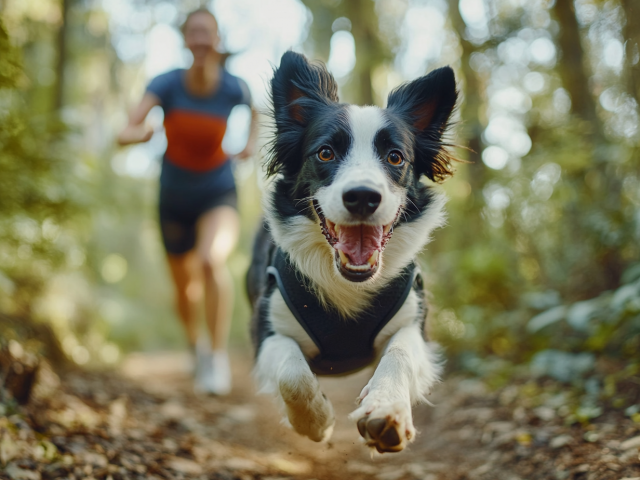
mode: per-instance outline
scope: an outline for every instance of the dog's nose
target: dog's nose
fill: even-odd
[[[373,214],[379,206],[381,201],[381,193],[371,188],[363,186],[352,188],[344,192],[342,197],[344,206],[350,213],[364,217]]]

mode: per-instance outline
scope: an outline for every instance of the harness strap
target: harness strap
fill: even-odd
[[[422,279],[418,267],[413,263],[404,268],[400,275],[383,288],[372,299],[369,307],[359,313],[356,318],[343,318],[336,309],[327,309],[319,301],[310,287],[311,281],[294,267],[287,254],[278,248],[272,258],[271,265],[267,267],[267,274],[273,276],[285,302],[294,316],[318,348],[320,353],[309,361],[312,370],[318,374],[346,374],[363,368],[375,360],[374,342],[376,337],[400,309],[414,286],[421,287]]]

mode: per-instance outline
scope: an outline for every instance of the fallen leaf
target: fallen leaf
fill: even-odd
[[[122,396],[112,402],[109,406],[109,417],[108,421],[110,433],[114,436],[122,434],[122,425],[127,415],[127,397]]]
[[[106,456],[98,453],[91,452],[87,452],[80,455],[81,460],[85,463],[91,465],[102,467],[106,467],[108,463],[108,460]]]
[[[194,475],[200,475],[203,469],[199,464],[191,460],[185,458],[179,457],[168,457],[164,462],[166,466],[180,473]]]
[[[620,449],[623,450],[627,450],[633,448],[640,448],[640,435],[631,438],[624,441],[620,444]]]
[[[572,442],[574,438],[569,435],[565,434],[564,434],[553,438],[550,442],[549,444],[551,448],[556,449],[560,448]]]
[[[260,465],[253,461],[249,459],[242,458],[236,457],[232,457],[223,462],[223,465],[227,468],[231,470],[252,471],[261,471],[264,469]]]
[[[299,475],[308,473],[311,469],[311,465],[307,462],[290,460],[279,457],[274,457],[270,459],[270,465],[274,468],[288,474]]]
[[[160,408],[160,412],[163,417],[168,420],[180,420],[187,415],[186,409],[178,401],[170,400],[162,405]]]
[[[5,473],[13,480],[41,480],[41,476],[39,472],[25,469],[19,467],[11,462],[6,468]]]
[[[9,433],[5,432],[0,440],[0,463],[7,464],[11,460],[17,456],[18,452],[18,448],[16,442],[10,438]]]

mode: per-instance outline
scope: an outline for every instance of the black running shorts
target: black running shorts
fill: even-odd
[[[229,206],[237,210],[237,192],[235,188],[221,192],[213,192],[209,191],[201,193],[196,191],[187,192],[182,189],[172,189],[161,186],[159,204],[159,220],[162,238],[165,249],[170,255],[181,255],[193,249],[196,244],[196,225],[199,219],[204,213],[221,206]]]

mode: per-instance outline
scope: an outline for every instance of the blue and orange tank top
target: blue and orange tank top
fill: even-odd
[[[187,91],[185,81],[186,69],[177,69],[155,77],[147,87],[147,91],[157,96],[164,111],[164,124],[167,140],[167,148],[164,156],[160,183],[164,186],[177,186],[192,187],[207,184],[214,188],[225,190],[234,185],[227,154],[222,150],[222,141],[226,130],[227,120],[233,108],[238,105],[251,105],[251,97],[247,84],[222,68],[220,82],[215,92],[208,96],[196,96]]]

